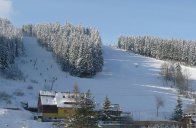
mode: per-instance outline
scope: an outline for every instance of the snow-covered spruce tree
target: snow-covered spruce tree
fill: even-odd
[[[54,56],[57,58],[57,62],[61,63],[62,70],[69,72],[72,75],[82,77],[91,77],[95,75],[96,73],[101,71],[102,69],[103,64],[102,47],[101,39],[99,33],[96,29],[92,28],[85,28],[81,26],[74,26],[68,23],[67,23],[63,26],[57,23],[53,24],[48,24],[28,25],[24,25],[23,28],[24,35],[28,35],[30,32],[30,35],[35,35],[38,39],[39,43],[43,46],[47,48],[47,50],[52,51]]]
[[[91,38],[92,41],[90,42],[94,44],[91,44],[92,50],[93,64],[95,67],[95,71],[98,72],[102,71],[103,62],[103,58],[102,53],[103,55],[102,51],[103,53],[102,49],[102,45],[101,36],[100,38],[98,30],[94,29],[93,30],[91,36],[92,40]]]
[[[8,60],[9,62],[8,57],[8,51],[6,46],[2,44],[0,46],[0,69],[4,69],[8,68],[9,63]],[[1,37],[0,36],[0,38],[1,38]],[[0,40],[0,42],[1,42],[1,41]]]
[[[0,18],[0,51],[0,69],[9,69],[9,65],[14,63],[15,58],[20,55],[23,54],[23,44],[21,38],[22,40],[22,35],[19,29],[16,28],[10,23],[11,22],[5,19],[2,19]]]
[[[87,69],[84,75],[86,74],[87,76],[91,76],[96,74],[96,68],[97,66],[95,62],[94,63],[93,53],[94,55],[93,50],[93,45],[92,44],[88,44],[91,46],[88,46],[89,50],[87,51],[86,55],[85,59],[86,58],[87,65]]]
[[[71,75],[74,75],[79,76],[77,69],[78,63],[77,64],[78,60],[78,55],[79,51],[78,53],[79,46],[78,41],[75,37],[75,39],[73,39],[73,41],[70,47],[69,52],[69,71]]]
[[[179,95],[177,99],[177,104],[174,110],[174,113],[172,115],[171,120],[180,121],[182,118],[183,111],[182,108],[182,101]]]
[[[129,37],[124,36],[120,36],[118,40],[118,47],[122,49],[128,50],[134,53],[159,59],[166,60],[172,60],[185,63],[185,64],[192,65],[196,65],[196,41],[181,40],[173,39],[164,39],[156,37],[146,36],[127,36]]]
[[[111,119],[110,111],[111,103],[108,97],[106,95],[103,105],[102,117],[103,115],[102,119],[103,121],[107,121]]]
[[[29,25],[23,25],[22,30],[23,35],[26,36],[33,36],[32,28],[32,24],[27,24]]]
[[[95,111],[95,105],[94,98],[92,96],[90,91],[87,92],[87,93],[81,96],[77,105],[76,106],[75,110],[75,114],[71,120],[71,121],[68,127],[73,128],[97,128],[98,126],[98,120],[97,115]]]

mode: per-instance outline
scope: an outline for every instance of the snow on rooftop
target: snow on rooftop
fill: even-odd
[[[40,99],[41,97],[41,101],[42,105],[56,105],[57,104],[56,100],[52,97],[48,96],[41,96]]]
[[[53,95],[53,92],[50,93],[49,91],[39,91],[43,93],[41,94],[50,94],[48,95],[40,95],[41,99],[42,105],[57,105],[57,107],[73,107],[73,104],[76,102],[74,96],[75,98],[75,94],[74,93],[66,92],[56,92],[54,95],[54,97],[53,97],[51,97],[51,94]]]
[[[43,91],[41,90],[39,94],[43,96],[55,96],[56,93],[53,91]]]

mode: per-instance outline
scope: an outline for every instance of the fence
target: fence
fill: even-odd
[[[150,120],[154,121],[159,120],[169,120],[171,116],[172,112],[159,112],[157,117],[157,112],[155,111],[134,111],[132,112],[131,113],[131,114],[134,120],[141,121]]]

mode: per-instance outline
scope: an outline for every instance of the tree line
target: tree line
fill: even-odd
[[[172,60],[184,63],[185,64],[192,65],[196,65],[196,41],[192,41],[176,39],[164,39],[156,37],[146,36],[120,36],[118,40],[118,48],[124,49],[130,51],[134,53],[151,57],[158,59],[165,60]]]
[[[10,68],[10,64],[13,64],[16,57],[23,54],[23,48],[22,35],[21,31],[12,25],[10,21],[6,19],[1,19],[0,17],[0,69],[3,70],[8,70]]]
[[[97,29],[93,28],[87,28],[80,26],[73,26],[73,25],[69,23],[65,23],[63,26],[57,23],[52,24],[50,23],[48,24],[43,24],[31,25],[33,24],[24,25],[22,28],[23,35],[28,36],[34,36],[38,38],[38,42],[43,46],[47,48],[47,50],[52,51],[53,55],[56,57],[58,62],[60,63],[63,70],[64,71],[68,72],[72,75],[82,77],[92,77],[98,72],[102,71],[103,62],[102,47],[102,43],[101,38]]]

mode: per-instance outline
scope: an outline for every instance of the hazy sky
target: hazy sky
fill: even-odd
[[[10,18],[11,14],[13,10],[12,9],[12,2],[9,0],[0,0],[0,17],[3,18]]]
[[[62,24],[66,21],[70,22],[76,25],[93,26],[99,29],[102,39],[104,43],[116,42],[118,37],[121,35],[146,35],[157,36],[166,38],[170,38],[172,37],[176,38],[191,39],[196,40],[196,0],[0,0],[0,16],[7,17],[12,21],[15,25],[20,26],[27,23],[41,23],[54,22],[58,21]]]

